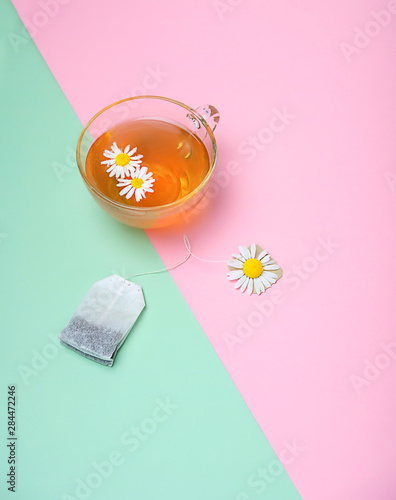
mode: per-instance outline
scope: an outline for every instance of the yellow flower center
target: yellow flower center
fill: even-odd
[[[130,158],[128,154],[124,153],[120,153],[116,155],[115,161],[119,166],[123,166],[127,165],[130,161]]]
[[[262,274],[263,270],[263,266],[261,262],[257,259],[253,258],[249,258],[251,259],[246,260],[243,266],[243,271],[246,276],[250,278],[256,278],[260,276]]]
[[[133,178],[131,181],[131,185],[136,189],[137,189],[141,188],[143,184],[143,180],[140,178]]]

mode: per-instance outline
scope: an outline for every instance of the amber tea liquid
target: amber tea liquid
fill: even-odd
[[[173,123],[155,119],[140,119],[127,122],[117,126],[100,136],[92,145],[88,153],[86,161],[86,174],[91,183],[105,195],[118,202],[127,205],[139,207],[148,207],[159,206],[171,203],[184,197],[198,187],[207,174],[210,166],[208,153],[202,141],[185,129]],[[137,202],[134,195],[129,199],[119,194],[122,188],[117,187],[118,180],[114,177],[110,177],[106,171],[108,166],[100,162],[109,159],[103,156],[104,150],[109,150],[115,141],[122,152],[128,144],[132,149],[137,146],[136,154],[143,155],[140,167],[146,166],[153,175],[155,181],[152,187],[154,191],[146,193],[146,197]]]

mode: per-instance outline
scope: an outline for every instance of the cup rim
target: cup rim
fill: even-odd
[[[92,117],[87,123],[80,134],[77,144],[76,154],[77,164],[81,175],[87,187],[103,200],[108,203],[123,210],[134,212],[138,215],[147,215],[159,210],[170,209],[184,204],[200,191],[206,185],[214,170],[217,158],[217,146],[215,137],[213,131],[204,118],[189,106],[179,101],[165,97],[153,95],[144,95],[126,98],[116,101],[103,108]],[[207,173],[199,185],[187,195],[182,198],[167,204],[159,205],[151,207],[137,207],[124,204],[114,200],[104,194],[91,183],[85,172],[85,168],[82,164],[80,151],[83,138],[89,127],[100,115],[112,107],[125,102],[140,99],[156,99],[170,102],[184,108],[192,114],[205,128],[208,133],[212,143],[213,153],[213,157]]]

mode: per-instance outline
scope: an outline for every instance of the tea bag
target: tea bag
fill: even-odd
[[[61,344],[66,346],[86,357],[105,365],[112,366],[116,355],[118,351],[144,307],[145,303],[141,287],[117,275],[113,275],[95,283],[89,290],[77,308],[69,323],[59,336]]]

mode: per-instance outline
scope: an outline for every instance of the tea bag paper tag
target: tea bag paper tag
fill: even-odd
[[[113,275],[95,283],[89,290],[77,308],[69,323],[59,336],[61,343],[88,358],[109,366],[113,364],[116,354],[145,306],[145,303],[141,287],[117,275]]]

